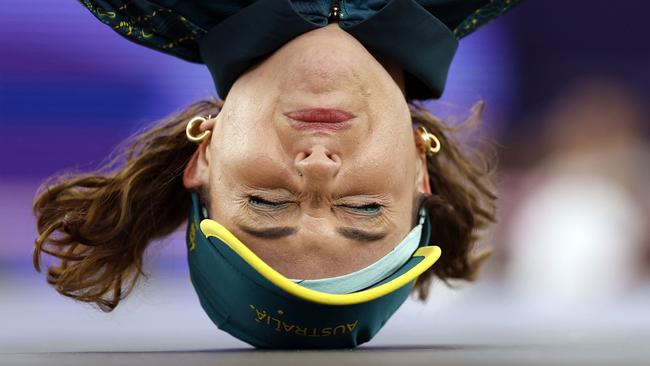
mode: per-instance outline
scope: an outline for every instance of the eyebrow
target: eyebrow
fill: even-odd
[[[349,239],[360,241],[369,242],[377,241],[382,239],[386,237],[388,233],[384,231],[378,233],[374,233],[349,227],[343,227],[341,228],[337,228],[337,232],[341,235]]]
[[[279,239],[287,237],[296,233],[297,229],[293,227],[277,227],[258,229],[239,224],[241,230],[255,237],[265,239]],[[359,241],[368,242],[378,241],[386,237],[388,233],[384,231],[378,233],[374,233],[350,227],[343,227],[341,228],[337,228],[337,233],[346,238]]]
[[[294,228],[290,227],[276,227],[260,229],[250,227],[242,225],[239,225],[240,229],[245,232],[256,237],[266,239],[278,239],[286,237],[294,234],[298,231]]]

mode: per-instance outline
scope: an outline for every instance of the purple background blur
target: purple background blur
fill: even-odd
[[[573,216],[561,217],[561,209],[538,213],[518,209],[529,200],[534,203],[535,191],[549,172],[538,167],[565,166],[571,153],[552,144],[575,147],[581,137],[592,142],[589,120],[607,113],[575,114],[578,107],[558,106],[558,101],[573,100],[564,95],[592,95],[581,107],[608,107],[609,97],[574,89],[585,80],[600,80],[598,90],[619,89],[635,111],[633,124],[614,118],[599,124],[602,137],[629,128],[640,153],[612,164],[633,162],[633,178],[631,199],[606,201],[610,190],[602,189],[594,196],[619,208],[619,202],[639,202],[639,208],[621,209],[622,222],[639,221],[633,230],[648,228],[649,179],[647,102],[650,95],[650,49],[647,38],[650,1],[528,0],[518,8],[461,41],[442,100],[426,102],[429,109],[451,121],[463,121],[474,102],[485,99],[487,106],[480,133],[497,142],[500,164],[500,220],[489,237],[496,253],[479,284],[469,290],[449,291],[440,286],[426,307],[409,302],[375,341],[389,344],[414,341],[409,326],[417,328],[424,317],[435,317],[439,330],[425,329],[429,342],[484,342],[499,334],[508,341],[530,339],[520,334],[533,331],[562,342],[592,334],[627,337],[633,329],[649,339],[650,255],[647,237],[630,239],[630,258],[648,258],[631,267],[627,258],[615,259],[620,247],[603,247],[599,270],[603,278],[571,271],[580,264],[558,269],[558,282],[551,282],[551,271],[538,252],[522,253],[515,234],[520,227],[529,238],[542,237],[546,229],[528,225],[551,217],[575,227],[590,212],[612,212],[606,203],[583,206]],[[30,204],[39,185],[53,173],[72,169],[89,170],[98,166],[118,143],[147,123],[167,115],[215,91],[205,66],[188,63],[129,42],[98,21],[77,1],[3,0],[0,27],[0,290],[0,350],[42,350],[151,349],[242,345],[214,328],[202,312],[188,284],[182,229],[149,249],[146,267],[152,275],[149,283],[108,317],[59,296],[31,266],[31,251],[36,232]],[[603,291],[611,299],[620,299],[606,318],[599,309],[580,308],[580,314],[565,311],[562,317],[531,316],[526,300],[540,301],[525,290],[548,288],[549,299],[583,300]],[[525,269],[542,262],[537,277],[549,279],[543,285],[526,278]],[[622,278],[607,290],[587,290],[590,283],[604,283],[607,278]],[[573,121],[565,115],[589,115],[578,130],[570,133]],[[561,285],[574,278],[582,278],[565,291],[585,297],[559,296]],[[47,336],[62,329],[69,331],[54,341]],[[550,199],[567,203],[576,194]],[[600,234],[596,218],[587,227]],[[58,316],[50,317],[42,308],[56,309]],[[533,217],[523,225],[518,221],[520,217]],[[179,336],[180,329],[195,335]],[[553,251],[559,256],[564,247]],[[525,262],[530,256],[538,262]]]
[[[127,41],[97,20],[82,6],[74,1],[64,2],[19,0],[9,2],[3,11],[6,21],[0,22],[0,43],[3,55],[0,59],[0,120],[2,124],[0,150],[2,213],[12,219],[11,225],[2,224],[3,242],[0,248],[0,261],[25,261],[31,249],[34,222],[25,212],[38,184],[56,172],[73,169],[89,170],[101,163],[119,142],[147,123],[165,116],[203,97],[216,93],[207,70],[203,65],[189,63],[151,50]],[[481,98],[489,99],[489,118],[496,122],[509,109],[518,87],[512,73],[516,63],[512,41],[505,22],[496,22],[464,41],[452,70],[444,100],[439,107],[454,106],[454,111],[465,114],[471,104]]]

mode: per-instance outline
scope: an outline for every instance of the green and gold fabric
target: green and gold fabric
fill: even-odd
[[[441,248],[430,243],[431,222],[426,214],[423,219],[424,228],[417,249],[406,263],[388,277],[362,290],[343,294],[328,293],[307,288],[295,283],[270,267],[225,227],[203,215],[198,193],[192,192],[193,206],[188,219],[187,241],[189,266],[192,282],[203,308],[210,318],[218,327],[241,340],[259,348],[351,348],[369,341],[382,327],[407,298],[417,278],[437,261],[441,254]]]
[[[82,4],[98,19],[129,40],[188,61],[206,64],[212,74],[218,94],[224,99],[237,77],[257,61],[268,55],[296,36],[325,25],[335,16],[341,27],[355,37],[372,52],[390,57],[401,64],[406,72],[406,90],[408,99],[439,98],[443,91],[450,63],[455,53],[459,39],[468,35],[482,25],[508,11],[522,0],[256,0],[187,0],[183,1],[171,0],[81,0]]]

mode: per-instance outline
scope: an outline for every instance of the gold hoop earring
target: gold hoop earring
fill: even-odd
[[[211,130],[207,130],[198,135],[193,135],[193,131],[196,127],[198,123],[198,125],[212,118],[209,114],[207,117],[199,116],[194,117],[187,123],[186,130],[186,135],[189,141],[200,144],[211,135]]]
[[[428,156],[432,156],[440,151],[441,147],[441,143],[435,134],[428,132],[424,126],[420,126],[416,129],[418,130],[421,144],[421,151]]]

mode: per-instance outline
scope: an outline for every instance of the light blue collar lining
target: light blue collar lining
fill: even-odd
[[[419,222],[407,235],[400,243],[387,254],[369,266],[354,272],[348,274],[334,277],[310,280],[306,280],[290,279],[294,282],[311,289],[323,292],[339,294],[351,293],[357,291],[367,288],[391,275],[406,263],[419,246],[421,238],[423,224],[425,219],[425,214],[421,210]]]

